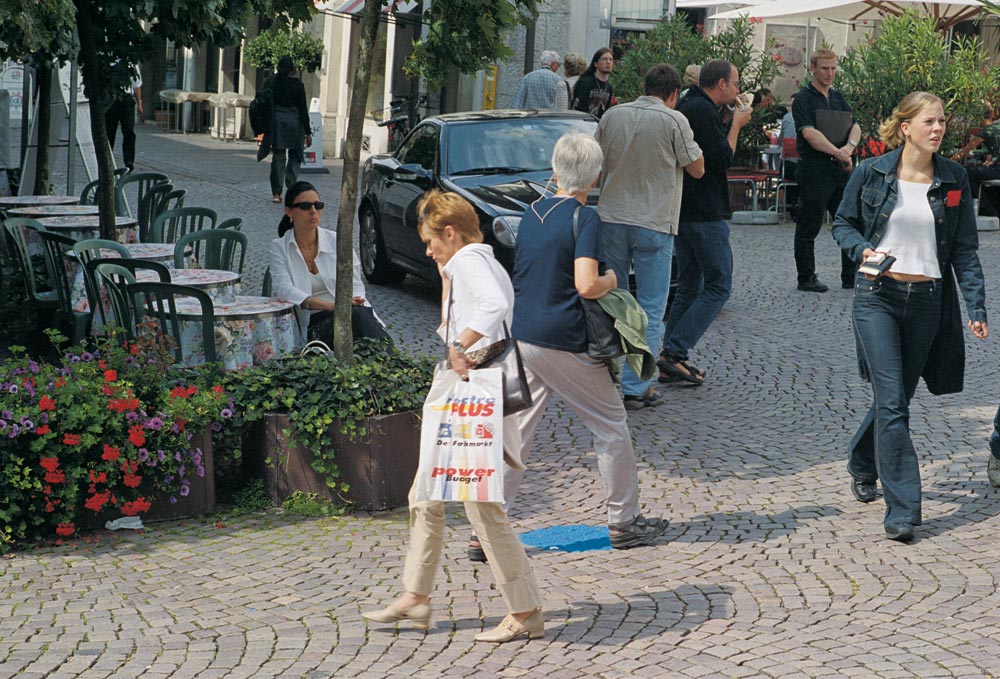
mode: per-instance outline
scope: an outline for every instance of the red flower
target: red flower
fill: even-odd
[[[86,500],[84,507],[95,512],[99,512],[108,501],[110,495],[109,491],[104,493],[96,493]]]
[[[49,471],[44,475],[44,479],[47,483],[56,484],[60,483],[64,483],[66,479],[64,471]]]
[[[46,424],[40,426],[35,429],[35,433],[38,435],[43,435],[47,434],[51,432],[50,427]]]
[[[70,523],[59,523],[56,528],[56,534],[67,537],[74,534],[75,528],[74,524]]]
[[[118,379],[117,375],[117,371],[113,369],[108,369],[110,370],[105,370],[104,374],[104,378],[106,382],[113,382]]]
[[[133,344],[129,347],[129,351],[131,355],[136,355],[140,354],[142,350],[139,344]]]
[[[180,432],[184,432],[187,420],[179,417],[175,419],[175,424]]]
[[[129,428],[129,442],[136,447],[140,447],[144,445],[146,441],[142,425],[135,425]]]
[[[221,396],[222,395],[224,391],[222,386],[220,385],[215,385],[211,387],[212,391]]]
[[[102,456],[102,460],[108,461],[112,462],[118,460],[120,456],[120,451],[118,447],[112,447],[105,443],[104,448]]]
[[[114,394],[115,390],[114,387],[109,384],[107,384],[102,387],[102,394],[106,396],[110,396]]]
[[[91,482],[95,484],[98,483],[107,483],[107,473],[103,471],[98,474],[92,468],[89,472],[89,477]]]
[[[49,472],[53,472],[57,470],[59,465],[59,460],[55,457],[44,457],[40,459],[40,465]]]
[[[105,361],[102,359],[97,362],[99,369],[103,370],[107,370],[107,365]]]
[[[81,444],[81,436],[78,434],[65,433],[64,436],[63,443],[69,445],[75,446]]]
[[[42,411],[51,410],[49,411],[54,411],[56,407],[56,401],[48,396],[43,394],[39,402],[39,410]]]
[[[57,388],[61,388],[61,387],[65,386],[66,382],[63,378],[60,377],[55,380],[54,386]]]
[[[135,500],[130,502],[126,502],[121,509],[122,513],[127,516],[133,516],[148,511],[152,504],[143,498],[138,498]]]
[[[132,474],[126,474],[123,478],[123,482],[127,487],[132,488],[137,488],[140,484],[142,477],[138,475]]]
[[[53,502],[49,501],[47,501],[45,507],[45,511],[49,513],[55,512],[56,506]]]

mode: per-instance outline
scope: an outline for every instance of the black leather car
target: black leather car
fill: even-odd
[[[498,259],[509,271],[512,267],[517,229],[524,209],[541,195],[552,175],[550,160],[554,144],[563,134],[573,131],[595,134],[597,122],[590,114],[569,111],[500,110],[439,115],[421,121],[393,154],[371,156],[363,166],[359,213],[360,228],[359,253],[365,278],[372,283],[396,283],[409,272],[429,281],[438,281],[438,272],[418,234],[416,209],[419,198],[431,188],[455,192],[466,198],[477,211],[485,242],[492,246]]]

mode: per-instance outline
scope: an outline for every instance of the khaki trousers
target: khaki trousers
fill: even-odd
[[[637,468],[625,408],[605,364],[586,355],[545,348],[521,342],[519,346],[527,373],[533,401],[532,407],[518,414],[522,444],[520,462],[526,465],[533,443],[535,433],[552,393],[558,393],[592,433],[599,471],[604,484],[609,523],[627,523],[639,515]],[[506,469],[504,476],[506,508],[509,512],[519,487],[523,472],[515,469]]]
[[[529,560],[522,544],[512,528],[500,503],[464,502],[466,513],[486,555],[504,601],[510,613],[522,613],[541,608],[542,601]],[[414,502],[415,488],[411,487],[409,498],[410,516],[410,541],[403,573],[403,586],[406,591],[425,596],[431,594],[443,546],[445,518],[443,501]]]

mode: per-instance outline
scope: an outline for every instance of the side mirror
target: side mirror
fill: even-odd
[[[371,160],[372,167],[379,172],[386,175],[391,175],[399,166],[398,161],[391,157],[373,157]]]
[[[400,181],[406,181],[418,183],[429,183],[433,176],[432,171],[424,168],[417,164],[413,163],[401,165],[395,168],[393,174],[393,178]]]

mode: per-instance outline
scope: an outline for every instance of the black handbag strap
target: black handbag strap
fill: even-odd
[[[572,223],[572,228],[574,243],[574,247],[577,240],[579,228],[579,217],[580,211],[582,206],[578,205],[575,209],[573,214]]]

